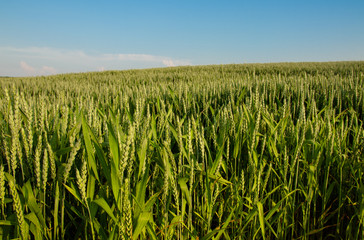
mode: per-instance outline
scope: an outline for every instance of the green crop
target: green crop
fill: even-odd
[[[364,239],[364,62],[334,62],[330,63],[295,63],[200,66],[142,70],[114,71],[21,78],[0,78],[0,239],[262,239],[324,239],[328,238],[349,239]]]

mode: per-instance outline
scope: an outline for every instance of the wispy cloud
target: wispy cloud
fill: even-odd
[[[124,69],[172,66],[187,65],[191,65],[190,61],[181,59],[176,59],[169,57],[144,54],[126,54],[122,53],[108,54],[110,53],[94,54],[86,53],[80,50],[70,50],[42,47],[15,48],[13,47],[0,47],[0,75],[24,76],[45,75],[60,73],[94,71],[115,70]]]
[[[28,74],[33,74],[37,71],[36,70],[25,62],[23,61],[21,61],[20,64],[21,69],[22,69]]]
[[[25,75],[32,75],[30,76],[37,75],[43,75],[56,74],[57,72],[57,70],[55,68],[47,66],[43,66],[40,68],[36,68],[31,66],[27,63],[24,61],[20,61],[20,66],[22,70],[27,74]]]
[[[176,65],[173,60],[169,59],[170,60],[163,60],[163,64],[166,66],[173,67],[171,66],[176,66]]]
[[[41,75],[46,74],[56,74],[57,72],[57,71],[54,67],[44,66],[43,66],[40,71]]]

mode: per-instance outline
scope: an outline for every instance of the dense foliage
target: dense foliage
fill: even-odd
[[[45,77],[17,78],[0,78],[0,238],[45,239],[257,239],[327,238],[363,239],[364,225],[364,62],[339,62],[333,63],[257,64],[187,67],[58,75]]]

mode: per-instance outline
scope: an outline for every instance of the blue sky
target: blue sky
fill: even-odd
[[[42,1],[38,0],[28,1],[0,1],[0,76],[23,76],[46,75],[60,73],[111,70],[173,66],[262,62],[364,60],[364,0],[333,1],[311,0],[284,1],[280,0],[273,1],[188,1],[71,1]]]

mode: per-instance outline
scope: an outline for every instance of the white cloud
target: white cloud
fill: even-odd
[[[25,62],[23,61],[21,61],[20,64],[21,69],[22,69],[28,74],[33,74],[37,71],[36,70]]]
[[[22,76],[27,75],[44,75],[60,73],[93,71],[116,70],[138,68],[143,68],[188,65],[192,64],[187,60],[175,59],[170,57],[144,54],[127,54],[123,53],[107,54],[91,54],[78,50],[68,50],[52,48],[42,47],[14,48],[15,47],[0,47],[0,62],[6,62],[6,65],[0,66],[0,75]],[[17,67],[19,70],[14,71]]]
[[[42,73],[47,75],[50,74],[56,74],[57,72],[57,70],[55,68],[47,66],[43,66],[40,71]]]
[[[57,70],[55,68],[47,66],[43,66],[40,68],[39,69],[31,66],[27,63],[24,61],[20,61],[20,66],[23,71],[29,76],[29,75],[33,76],[34,75],[43,75],[56,74],[57,72]]]
[[[172,62],[174,61],[170,59],[167,59],[163,60],[163,63],[164,65],[169,67],[176,66],[174,62]]]

